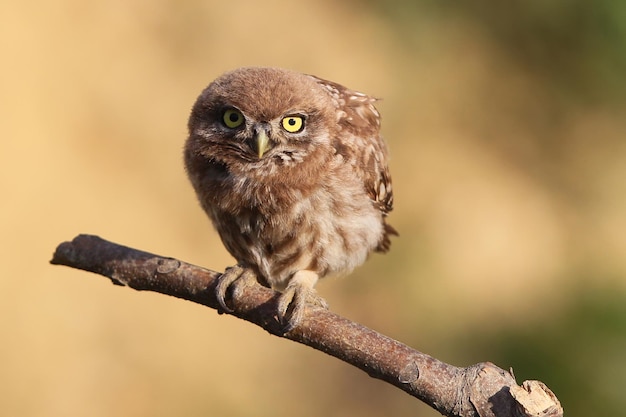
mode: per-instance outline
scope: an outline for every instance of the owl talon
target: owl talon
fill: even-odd
[[[226,304],[226,297],[229,290],[235,295],[240,291],[239,284],[244,284],[251,279],[256,280],[253,271],[240,265],[235,265],[235,266],[227,268],[223,274],[219,278],[215,290],[215,295],[220,306],[219,313],[231,313],[235,311]]]
[[[301,322],[305,315],[307,304],[314,305],[323,308],[328,308],[326,301],[318,295],[313,287],[318,279],[318,275],[311,271],[300,271],[294,275],[287,287],[280,296],[278,301],[277,312],[278,318],[280,322],[284,327],[284,332],[288,332],[298,326]]]

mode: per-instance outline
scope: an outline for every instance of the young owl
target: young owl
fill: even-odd
[[[397,233],[385,220],[392,207],[393,201],[386,146],[380,134],[380,116],[373,104],[375,99],[332,82],[312,76],[278,68],[240,68],[219,77],[202,92],[193,107],[188,126],[189,133],[184,152],[186,169],[202,207],[208,215],[227,249],[239,263],[222,274],[216,291],[219,303],[225,311],[230,311],[225,300],[228,288],[237,280],[254,276],[263,284],[281,292],[278,304],[278,317],[288,331],[300,323],[308,300],[324,305],[313,288],[319,278],[347,273],[363,263],[372,251],[386,252],[390,245],[389,236]]]

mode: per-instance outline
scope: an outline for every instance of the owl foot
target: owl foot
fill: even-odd
[[[223,274],[219,278],[215,290],[217,300],[220,306],[219,313],[231,313],[235,311],[226,304],[226,297],[229,290],[230,290],[236,294],[241,290],[240,284],[244,285],[244,286],[251,282],[256,282],[256,277],[253,271],[240,265],[235,265],[235,266],[227,268]]]
[[[279,320],[284,327],[284,332],[288,332],[300,324],[304,316],[307,304],[312,304],[326,309],[328,306],[325,300],[318,295],[314,288],[314,286],[318,279],[318,275],[314,271],[303,270],[296,273],[292,278],[285,289],[280,296],[278,301],[277,312]]]

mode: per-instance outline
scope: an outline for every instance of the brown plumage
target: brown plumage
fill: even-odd
[[[373,104],[374,98],[313,76],[276,68],[241,68],[220,76],[202,92],[194,105],[189,122],[189,136],[185,148],[186,169],[202,206],[212,221],[228,251],[237,259],[238,265],[227,270],[221,279],[217,294],[223,309],[229,310],[225,302],[227,289],[235,280],[256,276],[262,283],[282,292],[278,308],[279,317],[290,329],[301,320],[307,299],[323,304],[312,289],[317,279],[330,275],[347,273],[364,262],[371,251],[386,252],[389,248],[389,235],[397,233],[385,221],[386,214],[392,209],[393,201],[386,146],[379,133],[380,117]]]

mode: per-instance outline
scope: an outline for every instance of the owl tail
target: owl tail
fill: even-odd
[[[384,222],[384,230],[382,238],[375,250],[377,252],[381,253],[385,253],[389,251],[391,244],[390,236],[399,236],[399,233],[390,225]]]

